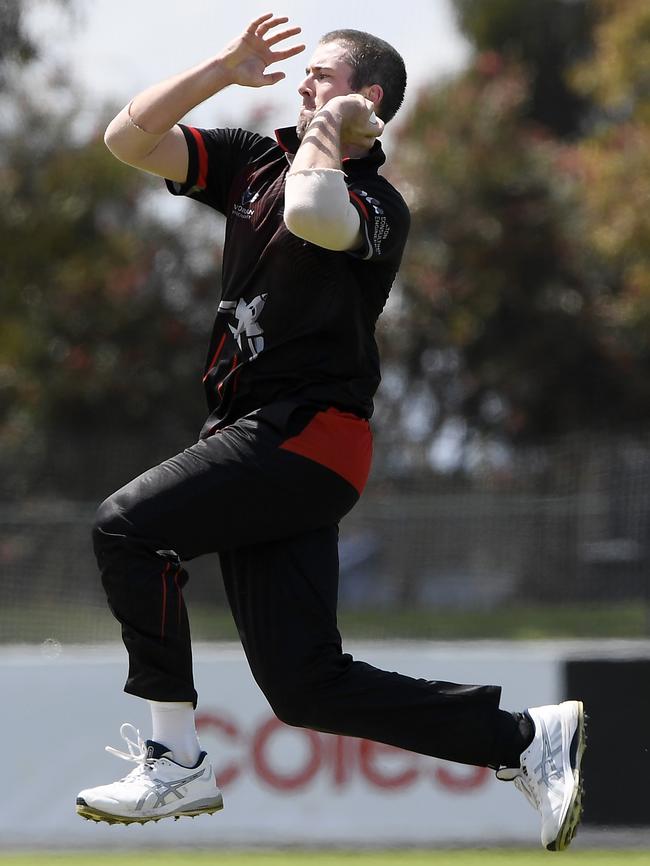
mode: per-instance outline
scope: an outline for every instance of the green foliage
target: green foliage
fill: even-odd
[[[587,237],[598,255],[609,282],[618,288],[608,301],[607,312],[621,345],[626,345],[629,357],[650,360],[650,168],[650,8],[644,0],[601,0],[598,4],[601,16],[595,35],[597,50],[591,59],[575,68],[572,79],[576,87],[591,98],[600,109],[593,133],[576,148],[583,170]]]
[[[648,97],[650,10],[644,0],[602,0],[586,9],[584,3],[456,0],[463,27],[481,49],[469,70],[441,86],[423,89],[417,105],[401,129],[396,184],[405,190],[413,211],[411,239],[402,273],[401,302],[388,311],[391,325],[383,333],[389,385],[396,369],[401,387],[383,392],[380,408],[400,427],[399,413],[413,415],[414,405],[425,419],[415,432],[421,449],[433,449],[453,421],[453,437],[468,451],[487,436],[498,442],[536,439],[587,428],[623,430],[648,421],[650,414],[650,259]],[[539,100],[540,68],[555,64],[554,38],[562,45],[562,85],[593,111],[579,120],[584,137],[571,141],[550,131],[563,132],[563,121],[540,126]],[[595,49],[588,61],[570,63],[592,39]],[[593,35],[586,25],[599,21]]]
[[[575,62],[590,50],[594,12],[591,0],[471,0],[454,0],[458,22],[465,33],[481,52],[492,52],[523,65],[530,80],[530,96],[526,111],[528,118],[537,122],[560,136],[575,136],[580,130],[589,106],[588,100],[571,88],[567,79],[567,73]]]
[[[113,160],[100,140],[73,142],[61,125],[42,115],[26,116],[27,128],[48,128],[49,134],[32,143],[26,129],[16,130],[6,143],[0,206],[0,227],[6,245],[0,268],[3,290],[3,334],[0,350],[5,396],[5,414],[18,404],[39,423],[115,426],[146,418],[151,425],[160,422],[172,398],[182,414],[184,389],[174,392],[179,383],[198,376],[204,347],[194,339],[205,336],[207,322],[197,322],[195,303],[201,303],[205,285],[184,263],[184,249],[177,235],[142,207],[151,187],[144,177]],[[193,355],[189,370],[185,353]]]
[[[60,74],[52,82],[44,68],[40,73],[46,89],[35,96],[16,77],[2,95],[9,122],[0,127],[0,287],[0,471],[8,488],[27,492],[45,464],[56,465],[61,437],[103,437],[110,431],[155,430],[160,441],[196,436],[204,411],[201,375],[206,343],[220,286],[219,245],[214,236],[215,222],[208,226],[203,215],[192,213],[191,230],[181,222],[173,226],[159,215],[162,184],[117,162],[104,146],[101,133],[110,115],[99,116],[92,130],[82,124],[84,100]],[[192,250],[200,241],[214,252],[195,261]],[[17,466],[21,477],[12,481]]]
[[[596,0],[594,6],[599,13],[594,35],[596,50],[592,56],[572,70],[571,81],[578,91],[594,100],[601,106],[619,113],[618,120],[632,116],[636,120],[646,124],[650,122],[650,8],[644,0]]]
[[[0,77],[8,63],[25,63],[30,61],[35,57],[36,49],[25,30],[24,19],[25,4],[24,0],[0,0]]]
[[[407,460],[411,443],[424,454],[452,422],[454,439],[470,446],[479,434],[501,442],[603,426],[616,429],[649,419],[650,406],[650,267],[648,39],[650,16],[645,0],[547,0],[455,0],[460,22],[479,50],[471,69],[441,86],[428,86],[402,127],[394,176],[413,208],[413,229],[403,269],[382,329],[385,381],[378,402],[380,420],[379,460]],[[160,219],[153,181],[115,161],[104,148],[99,129],[79,132],[83,103],[66,83],[37,105],[13,79],[1,97],[13,123],[0,126],[0,286],[0,453],[4,480],[23,457],[36,473],[70,431],[97,439],[108,432],[156,431],[157,442],[194,434],[204,413],[199,371],[219,289],[218,246],[199,207],[191,209],[191,231]],[[25,32],[21,0],[1,3],[0,71],[23,65],[38,54]],[[575,65],[593,43],[592,57]]]
[[[582,239],[580,192],[566,165],[566,148],[525,123],[530,82],[520,67],[481,56],[466,74],[432,93],[424,93],[401,135],[399,175],[411,193],[413,220],[408,259],[402,272],[408,315],[401,331],[410,337],[411,369],[427,379],[442,416],[458,414],[476,427],[504,432],[511,437],[535,437],[618,421],[634,409],[617,355],[610,346],[608,329],[599,314],[602,289]],[[453,390],[437,388],[432,342],[436,352],[454,356],[460,371]]]
[[[35,0],[0,0],[0,85],[6,85],[6,78],[11,71],[21,68],[35,61],[40,55],[40,48],[34,41],[26,25],[26,13],[35,5]],[[69,9],[71,0],[49,0],[52,4],[63,9]]]

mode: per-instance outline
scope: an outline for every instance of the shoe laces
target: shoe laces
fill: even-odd
[[[120,728],[120,734],[123,740],[126,742],[128,751],[122,751],[109,746],[105,746],[106,751],[124,760],[135,762],[138,766],[120,781],[134,781],[150,771],[154,768],[154,758],[148,757],[146,744],[141,737],[139,730],[129,723],[123,723]]]
[[[541,804],[537,793],[535,784],[530,782],[530,781],[524,774],[517,776],[514,780],[514,785],[526,798],[533,808],[541,812]]]
[[[541,808],[535,785],[531,781],[528,776],[527,771],[524,767],[518,768],[513,768],[501,767],[496,772],[496,776],[500,781],[514,782],[515,788],[524,795],[532,807],[539,811]]]

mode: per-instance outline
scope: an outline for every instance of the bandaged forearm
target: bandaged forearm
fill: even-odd
[[[127,163],[131,160],[145,157],[152,153],[166,133],[152,133],[145,129],[134,118],[131,112],[131,102],[111,121],[107,129],[104,138],[106,144],[110,151],[119,159]]]
[[[285,204],[284,221],[290,232],[306,241],[330,250],[348,250],[355,246],[360,230],[360,216],[350,201],[343,171],[333,168],[307,168],[288,174],[285,187]]]

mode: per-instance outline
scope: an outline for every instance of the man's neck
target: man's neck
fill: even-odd
[[[370,150],[365,148],[355,147],[354,146],[346,149],[342,152],[342,159],[358,159],[362,158],[366,156],[370,153]]]

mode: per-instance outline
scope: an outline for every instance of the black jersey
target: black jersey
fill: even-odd
[[[188,179],[183,184],[167,181],[168,190],[176,195],[185,195],[212,207],[226,216],[222,290],[207,357],[204,378],[210,416],[202,435],[277,400],[292,399],[334,407],[369,419],[373,411],[372,399],[380,380],[378,353],[374,335],[376,321],[385,304],[400,263],[410,221],[406,202],[377,169],[386,160],[378,141],[366,157],[342,162],[350,197],[361,218],[363,241],[361,248],[348,252],[330,251],[296,237],[286,228],[283,218],[285,177],[299,142],[294,127],[276,131],[276,140],[240,129],[198,129],[182,125],[189,149]]]

